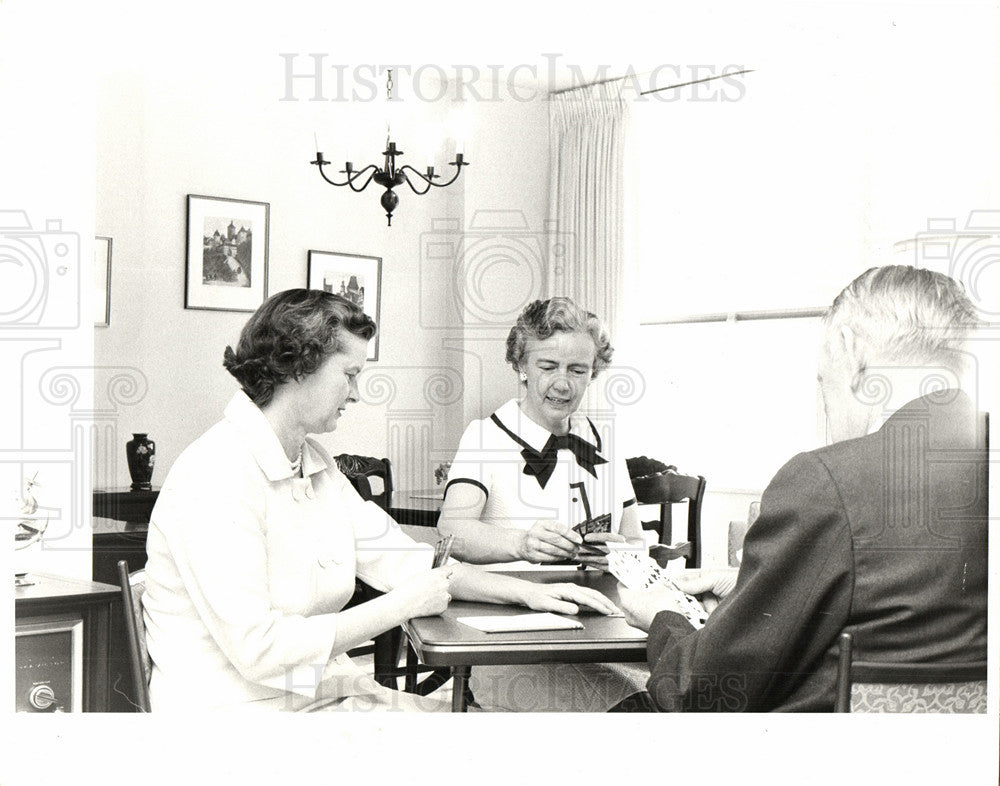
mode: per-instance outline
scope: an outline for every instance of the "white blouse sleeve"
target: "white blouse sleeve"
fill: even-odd
[[[480,488],[488,497],[492,483],[491,472],[492,462],[495,458],[495,451],[489,453],[484,447],[484,437],[483,430],[495,428],[493,423],[485,419],[472,421],[463,434],[448,473],[447,487],[457,483],[468,483]]]
[[[387,591],[419,572],[430,569],[433,558],[433,546],[417,542],[402,532],[398,523],[372,501],[364,501],[346,479],[341,476],[343,501],[354,526],[357,576],[380,591]]]

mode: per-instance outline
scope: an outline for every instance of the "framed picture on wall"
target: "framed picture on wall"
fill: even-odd
[[[343,253],[309,250],[307,280],[309,289],[320,289],[343,296],[356,304],[378,324],[380,317],[381,278],[381,258]],[[368,360],[378,360],[379,337],[377,333],[375,338],[370,342]]]
[[[96,236],[94,247],[94,326],[108,326],[110,322],[110,300],[112,241],[112,237]]]
[[[196,195],[187,195],[187,237],[185,309],[253,312],[267,298],[269,210],[269,203]]]

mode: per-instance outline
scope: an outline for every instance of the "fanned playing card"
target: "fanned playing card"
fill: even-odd
[[[621,548],[619,544],[609,543],[608,569],[623,585],[630,589],[646,589],[655,585],[665,586],[674,592],[684,615],[695,628],[703,628],[708,615],[701,603],[693,596],[680,590],[659,565],[646,554],[641,554],[633,547]]]
[[[589,518],[573,527],[573,530],[582,536],[596,532],[605,533],[610,532],[611,526],[611,518],[610,514],[605,514],[596,518]]]
[[[432,569],[440,567],[446,564],[449,557],[452,545],[454,539],[454,535],[449,535],[437,542],[434,549],[434,555],[432,565]]]

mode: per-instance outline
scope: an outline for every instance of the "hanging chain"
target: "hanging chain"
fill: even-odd
[[[389,119],[391,111],[392,90],[393,86],[392,74],[392,70],[390,67],[387,71],[387,87],[386,94],[387,98],[386,121],[386,148],[388,151],[391,135],[391,128]]]

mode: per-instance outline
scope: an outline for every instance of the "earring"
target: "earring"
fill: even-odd
[[[522,372],[520,372],[519,377],[522,382],[526,382],[527,378],[527,377],[526,373]]]

